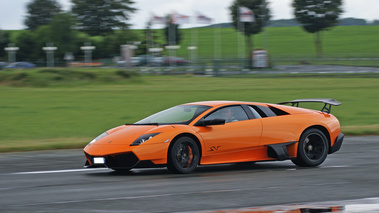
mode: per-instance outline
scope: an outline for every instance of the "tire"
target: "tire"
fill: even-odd
[[[192,138],[184,136],[186,137],[181,137],[175,140],[169,151],[168,156],[168,161],[167,166],[170,171],[174,173],[187,174],[193,172],[197,167],[200,161],[200,153],[199,148],[195,141]]]
[[[329,147],[328,140],[323,132],[314,128],[312,128],[305,131],[300,138],[298,146],[298,151],[296,159],[291,159],[294,164],[301,167],[315,167],[323,163],[327,156]]]

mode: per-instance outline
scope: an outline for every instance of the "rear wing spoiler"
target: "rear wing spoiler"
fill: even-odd
[[[329,113],[331,112],[331,106],[337,106],[341,105],[341,103],[333,99],[317,98],[319,99],[298,99],[290,101],[278,103],[279,104],[283,105],[284,104],[292,104],[292,106],[299,107],[299,103],[304,102],[313,102],[324,103],[324,105],[322,109],[321,110],[322,112]]]

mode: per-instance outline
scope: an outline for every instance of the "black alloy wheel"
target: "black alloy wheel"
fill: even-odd
[[[298,149],[297,158],[293,159],[292,158],[292,162],[299,166],[306,167],[314,167],[319,165],[324,162],[327,156],[329,147],[327,138],[323,132],[318,129],[312,128],[305,131],[302,135],[299,142]]]
[[[200,161],[200,153],[199,148],[195,141],[191,138],[186,136],[185,137],[181,137],[174,141],[172,146],[168,154],[168,162],[167,166],[170,171],[174,173],[180,173],[185,174],[190,173],[196,169]]]

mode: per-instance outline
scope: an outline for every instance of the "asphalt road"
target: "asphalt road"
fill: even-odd
[[[312,202],[338,201],[367,198],[379,197],[379,136],[368,136],[366,137],[347,137],[340,151],[328,156],[327,160],[318,168],[298,168],[289,161],[256,163],[257,164],[207,166],[198,168],[194,173],[187,175],[177,175],[169,173],[166,169],[136,169],[124,174],[119,174],[107,169],[83,169],[84,157],[81,150],[72,150],[0,154],[0,212],[184,212],[242,208],[273,205],[304,204]]]
[[[350,66],[328,65],[279,65],[275,67],[278,70],[275,72],[284,73],[290,73],[294,74],[299,73],[352,73],[379,73],[379,68],[377,67],[368,67]],[[378,64],[379,66],[379,62],[378,60]]]

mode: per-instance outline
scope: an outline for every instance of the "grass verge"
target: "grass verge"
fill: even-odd
[[[229,100],[250,101],[274,103],[301,98],[334,98],[343,104],[332,108],[332,113],[340,120],[343,132],[348,135],[379,134],[379,100],[377,96],[379,92],[379,75],[362,76],[350,74],[346,76],[342,74],[333,76],[275,75],[253,75],[226,77],[208,77],[187,75],[167,76],[135,76],[133,81],[128,78],[117,77],[114,82],[105,82],[94,80],[70,80],[50,83],[43,87],[23,85],[16,87],[0,86],[0,152],[36,150],[66,148],[81,148],[89,141],[101,133],[113,127],[127,123],[135,122],[153,113],[175,105],[189,102],[209,100]],[[93,71],[96,80],[100,76],[109,74],[113,76],[117,70],[103,70]],[[314,109],[321,109],[322,106],[318,105]],[[29,75],[37,75],[35,72]]]

